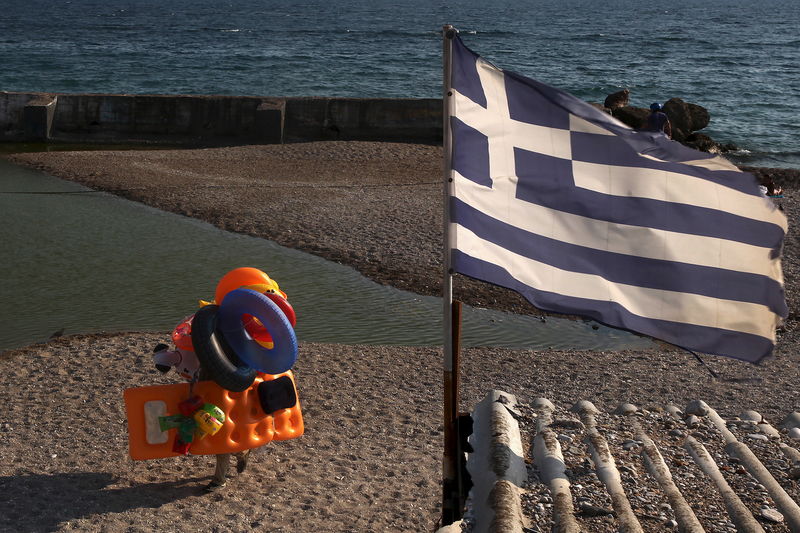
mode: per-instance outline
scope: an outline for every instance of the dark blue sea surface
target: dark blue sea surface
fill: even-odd
[[[769,0],[673,0],[669,1],[611,0],[600,2],[585,0],[463,0],[446,2],[439,0],[323,0],[284,2],[272,0],[3,0],[0,20],[0,90],[16,91],[287,96],[434,97],[441,96],[441,25],[449,23],[460,29],[466,44],[494,63],[566,90],[585,100],[602,101],[606,95],[627,86],[631,91],[631,104],[641,106],[675,97],[705,106],[713,120],[705,132],[717,141],[734,143],[743,149],[736,161],[768,166],[800,166],[800,141],[796,133],[800,106],[800,2]]]

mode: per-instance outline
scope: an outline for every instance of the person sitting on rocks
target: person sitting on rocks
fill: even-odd
[[[670,138],[672,137],[672,131],[671,124],[667,115],[662,111],[663,105],[659,103],[653,103],[650,107],[651,112],[648,116],[645,121],[644,129],[650,131],[662,132]]]

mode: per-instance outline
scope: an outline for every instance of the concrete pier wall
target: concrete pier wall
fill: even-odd
[[[373,99],[310,97],[279,98],[236,96],[190,96],[26,93],[0,92],[0,141],[16,142],[91,143],[131,143],[210,146],[227,144],[272,143],[326,140],[354,140],[399,141],[432,143],[441,141],[442,106],[440,99]]]

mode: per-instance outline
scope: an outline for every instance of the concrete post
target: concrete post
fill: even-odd
[[[282,144],[284,140],[284,119],[286,103],[284,99],[275,99],[273,100],[265,100],[257,106],[256,111],[255,122],[256,136],[259,141],[270,144]]]
[[[57,96],[52,96],[43,94],[35,97],[28,101],[23,110],[24,136],[26,140],[33,141],[41,141],[46,142],[51,138],[51,134],[53,119],[57,103]]]

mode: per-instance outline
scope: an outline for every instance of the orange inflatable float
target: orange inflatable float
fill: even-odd
[[[257,290],[264,293],[272,291],[277,293],[286,298],[286,294],[281,291],[277,283],[261,270],[250,267],[241,267],[230,271],[220,279],[215,290],[215,301],[218,305],[222,303],[226,295],[232,291],[241,288],[249,288]]]
[[[232,392],[224,389],[211,380],[195,383],[192,393],[198,395],[206,402],[216,405],[224,412],[226,419],[220,430],[192,443],[190,453],[195,455],[232,453],[265,445],[274,440],[279,441],[300,437],[304,431],[304,424],[293,375],[291,370],[279,375],[259,374],[252,386],[241,392]],[[162,431],[159,422],[159,418],[179,414],[179,403],[191,396],[188,382],[171,385],[160,385],[134,388],[123,391],[127,411],[130,455],[134,460],[143,460],[177,456],[182,454],[173,451],[175,430]]]

